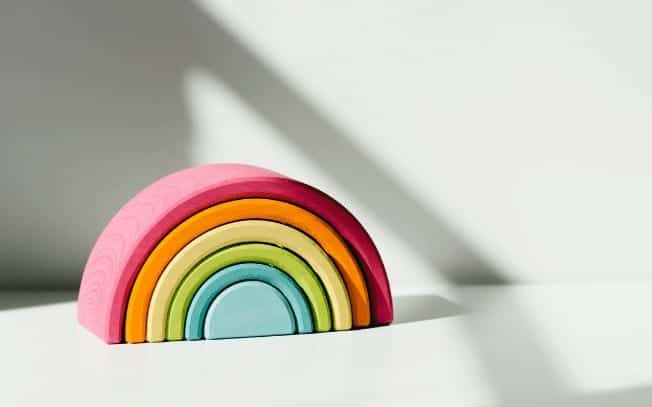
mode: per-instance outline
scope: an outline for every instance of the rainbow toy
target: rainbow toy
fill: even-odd
[[[79,292],[78,315],[80,323],[108,343],[132,343],[262,336],[342,330],[389,324],[393,319],[392,297],[382,260],[372,240],[357,219],[334,199],[313,187],[271,171],[248,165],[216,164],[190,168],[169,175],[148,186],[122,207],[100,235],[87,261]]]

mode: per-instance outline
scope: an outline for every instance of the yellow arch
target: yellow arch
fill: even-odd
[[[339,271],[321,247],[309,237],[297,229],[275,222],[259,220],[247,220],[230,223],[213,229],[199,236],[175,255],[163,272],[156,285],[150,302],[147,317],[147,342],[163,341],[165,337],[166,321],[172,299],[176,290],[182,281],[195,265],[212,253],[228,246],[242,243],[259,242],[273,244],[290,250],[298,254],[310,265],[322,282],[330,302],[335,330],[347,330],[352,328],[352,316],[349,296]]]

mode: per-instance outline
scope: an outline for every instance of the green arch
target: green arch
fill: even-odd
[[[179,286],[174,295],[168,316],[166,338],[168,340],[184,340],[184,333],[186,315],[191,302],[201,285],[209,278],[220,270],[231,265],[242,263],[253,262],[270,265],[281,270],[290,276],[304,292],[309,302],[316,331],[323,332],[331,330],[332,322],[330,308],[325,291],[319,279],[309,265],[293,252],[273,245],[261,243],[247,243],[233,246],[217,251],[205,259],[189,272]]]

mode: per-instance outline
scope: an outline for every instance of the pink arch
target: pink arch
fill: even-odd
[[[235,199],[248,198],[268,198],[290,202],[313,212],[331,224],[348,243],[357,257],[365,276],[371,303],[372,325],[389,324],[393,318],[392,298],[384,266],[377,249],[367,232],[352,214],[330,196],[310,186],[274,172],[253,166],[234,164],[214,164],[185,169],[162,178],[144,189],[122,207],[108,224],[98,239],[89,257],[83,274],[78,301],[78,318],[80,323],[108,343],[120,343],[123,339],[124,315],[130,291],[138,271],[153,248],[169,231],[192,214],[219,203]]]

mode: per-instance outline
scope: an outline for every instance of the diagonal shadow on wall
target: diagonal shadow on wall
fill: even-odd
[[[426,259],[432,259],[433,264],[452,281],[462,283],[499,284],[508,282],[506,278],[498,272],[494,266],[479,256],[477,252],[440,217],[424,205],[407,189],[364,151],[354,144],[345,130],[329,120],[320,110],[245,47],[226,29],[217,21],[204,15],[191,12],[191,26],[199,41],[206,45],[206,52],[201,55],[197,65],[212,71],[261,117],[278,130],[289,141],[338,183],[343,186],[360,202],[374,212],[400,238],[406,241]]]

